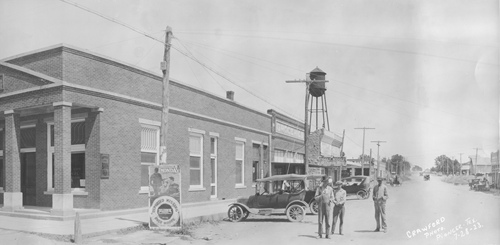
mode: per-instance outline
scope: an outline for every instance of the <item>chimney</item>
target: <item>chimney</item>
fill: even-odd
[[[226,98],[232,101],[234,101],[234,91],[227,91],[226,94]]]

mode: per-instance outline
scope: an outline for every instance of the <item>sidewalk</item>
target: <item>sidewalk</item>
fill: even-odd
[[[65,217],[64,219],[56,217],[50,215],[50,208],[42,207],[24,207],[24,209],[16,212],[6,212],[0,211],[0,229],[52,235],[68,236],[72,237],[74,233],[75,216]],[[80,217],[81,231],[84,237],[100,236],[104,234],[132,229],[144,226],[147,227],[149,220],[148,208],[133,209],[112,211],[107,211],[79,209],[74,210],[78,212]],[[187,204],[182,205],[183,219],[184,223],[198,222],[210,220],[220,220],[226,216],[228,204],[235,200],[224,200],[222,201],[212,201],[199,203]]]

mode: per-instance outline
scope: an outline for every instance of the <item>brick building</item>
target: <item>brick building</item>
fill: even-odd
[[[148,71],[63,44],[0,60],[0,189],[0,201],[3,205],[3,211],[14,211],[27,206],[51,207],[51,214],[61,216],[72,215],[74,208],[111,210],[147,207],[149,178],[148,167],[158,163],[159,131],[162,107],[162,78]],[[232,98],[221,97],[186,85],[178,81],[171,80],[168,139],[168,162],[181,165],[182,203],[192,203],[230,199],[254,193],[252,186],[253,180],[269,174],[270,155],[269,150],[271,115],[254,110],[236,103]]]
[[[271,122],[272,139],[271,154],[271,171],[272,175],[291,174],[305,174],[305,170],[304,155],[305,151],[304,144],[304,123],[296,120],[272,109],[267,112],[272,117]]]

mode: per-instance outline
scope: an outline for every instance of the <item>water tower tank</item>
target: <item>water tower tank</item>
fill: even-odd
[[[325,83],[326,82],[312,82],[309,87],[309,92],[312,96],[317,97],[319,97],[323,95],[326,90]],[[317,67],[312,71],[311,71],[309,76],[311,80],[325,80],[325,77],[326,73]]]

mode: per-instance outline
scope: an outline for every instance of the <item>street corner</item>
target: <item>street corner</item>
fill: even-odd
[[[182,237],[172,235],[165,231],[142,230],[131,233],[125,234],[115,233],[103,235],[85,239],[84,243],[87,244],[132,244],[170,244],[175,241]]]

